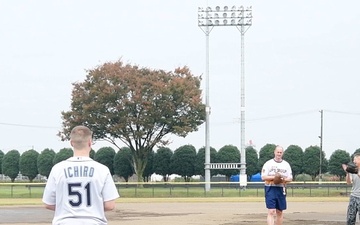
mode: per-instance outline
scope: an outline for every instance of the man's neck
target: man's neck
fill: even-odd
[[[282,162],[283,159],[281,158],[276,158],[275,156],[274,160],[277,162]]]
[[[89,151],[88,151],[84,149],[80,150],[75,150],[75,148],[73,152],[75,153],[73,155],[76,157],[89,157]]]

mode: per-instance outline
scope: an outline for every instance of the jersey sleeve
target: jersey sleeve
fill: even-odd
[[[106,177],[104,186],[103,191],[103,197],[104,201],[108,201],[116,199],[120,197],[120,196],[117,189],[112,177],[110,173],[111,172],[109,172]]]
[[[267,176],[269,173],[268,162],[264,163],[264,164],[261,171],[261,176]]]
[[[47,204],[48,205],[55,205],[56,203],[56,183],[54,175],[54,171],[52,170],[50,173],[48,178],[46,184],[43,194],[43,198],[42,199],[43,203]],[[54,170],[54,167],[53,168]]]
[[[287,167],[288,167],[286,171],[286,177],[293,179],[292,171],[291,167],[289,163],[287,163]]]

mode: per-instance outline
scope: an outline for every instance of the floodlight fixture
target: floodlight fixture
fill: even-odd
[[[198,16],[199,21],[203,21],[198,23],[199,27],[216,26],[228,26],[247,27],[251,25],[252,13],[251,8],[248,7],[246,8],[242,6],[237,8],[236,6],[231,7],[231,15],[229,11],[228,12],[229,7],[226,6],[222,8],[220,6],[216,6],[214,12],[211,7],[206,7],[206,11],[205,9],[204,11],[202,7],[199,7]],[[229,22],[233,20],[228,21],[228,17],[235,20],[235,22]],[[220,22],[215,22],[215,20],[217,20]],[[246,19],[248,20],[243,20]]]

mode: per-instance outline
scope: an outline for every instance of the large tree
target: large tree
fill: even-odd
[[[143,176],[144,182],[148,182],[150,180],[151,176],[154,172],[153,163],[154,165],[154,157],[155,153],[153,151],[151,152],[150,153],[148,157],[148,161],[143,173]]]
[[[19,168],[22,175],[27,176],[30,182],[32,182],[34,178],[38,175],[38,172],[37,161],[39,154],[36,150],[31,149],[22,153],[22,154],[20,157]]]
[[[119,140],[131,149],[139,183],[143,180],[143,172],[146,166],[149,154],[156,145],[165,145],[170,142],[164,138],[168,134],[173,134],[184,137],[189,133],[198,130],[198,126],[205,122],[205,106],[202,102],[202,95],[200,87],[201,78],[193,75],[188,67],[178,68],[171,72],[140,67],[135,65],[125,64],[120,60],[106,63],[88,71],[85,81],[73,84],[71,107],[69,111],[62,112],[63,128],[59,134],[63,140],[69,139],[69,133],[74,126],[81,124],[88,126],[94,133],[94,139],[104,140],[108,141],[120,149],[117,141]]]
[[[133,162],[131,152],[131,150],[127,147],[123,147],[115,154],[114,159],[114,173],[120,177],[122,177],[124,178],[127,183],[129,179],[134,173],[133,165]]]
[[[267,160],[274,158],[274,153],[276,146],[275,144],[270,144],[268,143],[260,149],[259,154],[258,167],[260,171]]]
[[[339,149],[333,152],[328,162],[328,169],[331,174],[339,176],[341,180],[346,176],[346,174],[341,165],[350,162],[351,160],[350,154],[347,151]]]
[[[306,148],[304,152],[303,159],[304,162],[306,162],[305,166],[303,168],[303,172],[310,175],[311,176],[313,181],[315,181],[316,177],[319,175],[320,171],[320,155],[321,155],[321,170],[322,174],[326,172],[327,161],[325,159],[325,154],[322,150],[322,154],[320,154],[320,148],[317,146],[311,146],[307,148]]]
[[[183,145],[174,151],[174,154],[172,155],[171,162],[171,168],[174,174],[177,174],[183,177],[186,182],[190,181],[191,176],[195,175],[195,168],[196,154],[196,150],[194,146],[190,145]]]
[[[296,145],[291,145],[284,151],[283,155],[283,159],[287,161],[290,165],[292,170],[293,179],[295,180],[297,175],[302,173],[303,171],[303,157],[304,153],[301,147],[300,147]]]
[[[154,156],[153,166],[154,172],[158,174],[163,176],[164,183],[168,181],[168,176],[171,175],[172,170],[171,172],[170,164],[173,153],[171,149],[166,147],[160,147],[156,152]]]
[[[56,154],[54,151],[54,150],[46,148],[40,154],[37,159],[37,163],[38,169],[39,174],[48,178],[49,175],[53,166],[53,161]]]
[[[57,153],[56,154],[53,159],[53,163],[54,165],[73,156],[73,150],[70,148],[63,148]]]
[[[246,168],[247,178],[249,182],[251,178],[251,177],[260,171],[258,167],[258,156],[257,151],[251,146],[247,146],[245,150],[246,150]]]
[[[14,182],[15,178],[18,176],[19,172],[19,168],[20,154],[18,150],[11,150],[5,154],[3,158],[2,169],[3,174],[11,179],[11,182]]]
[[[114,149],[110,147],[102,147],[95,153],[94,160],[108,167],[111,174],[112,175],[114,175],[114,158],[116,153]]]
[[[195,171],[196,175],[200,175],[204,177],[205,175],[205,147],[203,147],[199,149],[196,156]],[[218,162],[217,157],[217,152],[215,148],[211,147],[210,148],[210,163],[216,163]],[[217,175],[219,172],[219,171],[215,169],[211,169],[210,172],[211,176]]]
[[[219,163],[236,163],[240,162],[240,152],[238,148],[236,146],[232,145],[226,145],[219,149],[219,150],[217,154],[217,159]],[[231,174],[232,175],[240,174],[238,169],[220,169],[218,172],[218,173],[226,176],[226,181],[230,181]]]

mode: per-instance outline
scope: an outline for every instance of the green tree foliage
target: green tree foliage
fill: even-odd
[[[168,176],[172,173],[170,165],[172,154],[173,156],[173,153],[171,149],[166,147],[160,147],[156,152],[154,156],[153,165],[153,169],[155,173],[163,176],[163,180],[166,182],[168,181]]]
[[[246,172],[248,177],[246,178],[249,180],[251,179],[251,175],[252,176],[260,171],[258,167],[258,156],[257,151],[251,146],[247,146],[245,150],[246,150]]]
[[[297,175],[302,173],[303,171],[303,157],[304,153],[301,147],[300,147],[296,145],[291,145],[284,151],[283,158],[283,159],[287,161],[290,165],[292,170],[293,179],[294,181]]]
[[[67,159],[73,156],[73,150],[70,148],[62,148],[64,149],[59,149],[61,150],[57,153],[56,154],[53,160],[53,165],[57,164],[57,163]]]
[[[330,157],[328,167],[328,169],[331,174],[339,176],[342,181],[346,174],[341,165],[350,162],[351,160],[350,154],[344,150],[343,150],[337,149],[339,150],[335,150]]]
[[[260,171],[267,160],[274,158],[274,153],[276,146],[275,144],[270,144],[268,143],[260,149],[259,154],[258,167]]]
[[[219,163],[236,163],[240,162],[240,153],[239,149],[235,146],[231,145],[226,145],[219,149],[219,150],[217,154],[217,158]],[[235,169],[220,169],[218,172],[218,173],[226,176],[226,181],[230,181],[231,174],[232,175],[234,175],[239,174],[239,170]]]
[[[90,158],[92,159],[96,158],[95,157],[96,152],[92,149],[91,148],[89,155]]]
[[[164,135],[173,134],[184,137],[189,133],[198,130],[198,126],[205,122],[205,106],[202,102],[202,97],[199,77],[195,77],[187,67],[178,68],[170,72],[162,70],[157,70],[126,64],[120,60],[115,62],[109,62],[88,71],[85,81],[73,84],[71,107],[70,111],[62,112],[63,129],[60,135],[63,140],[69,139],[69,133],[74,126],[81,124],[88,126],[93,132],[94,139],[100,139],[108,141],[118,147],[116,141],[119,140],[129,147],[132,153],[138,181],[142,181],[143,172],[146,166],[148,156],[155,146],[169,144]]]
[[[38,172],[37,161],[39,154],[36,150],[31,149],[31,150],[26,151],[21,154],[19,164],[19,168],[22,175],[27,176],[30,182],[32,182],[34,178],[38,175]]]
[[[184,178],[185,181],[189,183],[191,176],[195,175],[195,169],[196,151],[195,147],[191,145],[184,145],[175,150],[173,155],[171,159],[171,166],[173,173],[177,174]]]
[[[54,151],[55,150],[50,149],[46,148],[48,149],[44,149],[39,155],[37,159],[37,165],[39,174],[43,176],[48,177],[53,166],[53,164],[54,158],[56,154]]]
[[[303,168],[304,173],[309,174],[312,178],[313,182],[319,174],[320,170],[320,148],[317,146],[311,146],[307,148],[306,148],[304,152],[304,156],[303,161],[306,163]],[[323,166],[322,168],[322,172],[326,172],[324,171],[323,170]],[[322,159],[324,156],[324,154],[322,154]],[[324,159],[321,161],[324,162]],[[326,163],[322,163],[322,165],[324,164]]]
[[[152,153],[151,151],[148,157],[148,161],[143,174],[144,180],[144,182],[148,182],[150,180],[151,176],[154,172],[153,166],[154,158],[154,154],[155,154],[152,150]]]
[[[195,174],[200,175],[204,177],[205,175],[205,147],[201,147],[203,148],[200,148],[198,152],[197,151],[195,166]],[[210,163],[217,163],[218,161],[217,156],[217,152],[215,148],[210,147]],[[217,170],[210,170],[211,176],[217,175],[219,171]]]
[[[11,182],[14,182],[15,178],[18,176],[19,172],[19,168],[20,154],[18,150],[11,150],[5,154],[3,158],[2,169],[4,175],[9,177],[11,180]]]
[[[0,174],[3,174],[2,167],[2,165],[4,154],[2,150],[0,150]]]
[[[130,148],[126,147],[122,147],[115,155],[114,160],[114,172],[117,176],[122,177],[124,178],[127,183],[129,179],[133,174],[134,176],[134,170],[132,156]]]
[[[95,153],[94,160],[108,167],[110,171],[111,175],[114,175],[114,157],[116,153],[114,149],[110,147],[102,147]]]

